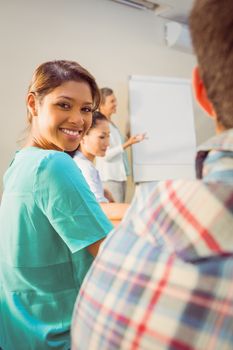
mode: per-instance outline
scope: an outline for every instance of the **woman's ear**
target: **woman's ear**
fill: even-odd
[[[80,145],[84,146],[85,144],[86,135],[84,135],[80,141]]]
[[[27,97],[27,107],[32,117],[35,116],[37,116],[37,105],[36,107],[37,103],[36,98],[34,93],[29,93]]]
[[[207,96],[206,90],[203,82],[200,75],[199,68],[197,67],[195,67],[193,71],[192,81],[193,83],[193,87],[195,94],[196,99],[202,108],[207,112],[210,117],[215,117],[215,115],[216,115],[212,104],[209,100]]]

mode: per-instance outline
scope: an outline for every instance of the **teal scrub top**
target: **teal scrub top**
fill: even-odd
[[[62,152],[40,149],[33,146],[19,151],[4,177],[4,193],[2,199],[0,211],[0,348],[7,350],[34,350],[61,349],[65,350],[70,348],[70,326],[73,308],[81,283],[93,260],[86,247],[103,238],[111,231],[112,225],[100,208],[75,162],[66,154]]]

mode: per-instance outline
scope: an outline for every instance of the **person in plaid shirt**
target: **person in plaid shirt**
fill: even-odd
[[[194,69],[193,80],[197,100],[213,119],[216,125],[216,136],[200,148],[197,154],[197,180],[165,181],[156,186],[148,185],[138,191],[128,212],[122,223],[111,233],[102,245],[99,253],[84,282],[77,300],[73,316],[72,335],[72,350],[110,350],[114,349],[135,350],[176,350],[228,350],[233,349],[233,0],[196,0],[190,18],[191,35],[198,60],[198,68]]]

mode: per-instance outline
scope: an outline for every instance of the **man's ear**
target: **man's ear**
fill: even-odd
[[[36,98],[34,93],[29,93],[27,97],[27,107],[31,115],[32,116],[36,116],[37,114],[37,103]]]
[[[207,112],[210,117],[215,117],[215,112],[211,102],[209,100],[207,96],[206,90],[203,82],[200,76],[199,68],[197,67],[195,67],[193,71],[192,81],[193,83],[193,87],[195,94],[196,99],[202,108]]]

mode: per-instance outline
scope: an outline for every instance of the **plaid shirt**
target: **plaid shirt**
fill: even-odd
[[[148,184],[143,190],[139,189],[125,219],[108,237],[101,247],[100,252],[86,278],[76,303],[73,319],[72,336],[73,350],[107,350],[117,349],[134,350],[138,349],[157,350],[193,350],[222,350],[233,349],[233,128],[227,132],[210,140],[200,151],[197,158],[197,173],[203,174],[203,180],[189,181],[163,181],[153,188]],[[145,192],[149,193],[145,199]]]

